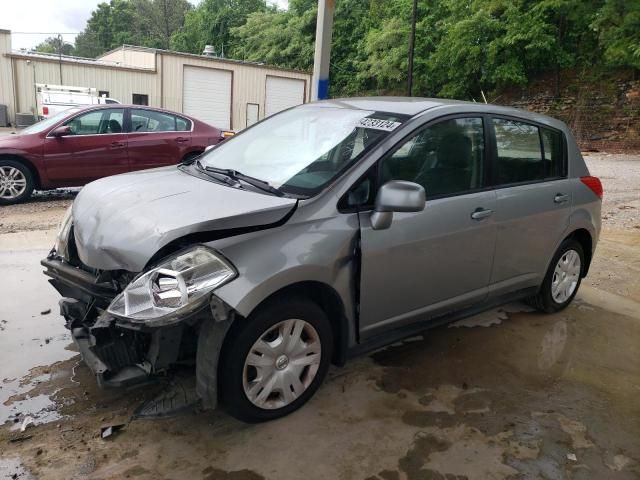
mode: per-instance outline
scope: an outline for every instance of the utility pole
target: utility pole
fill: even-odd
[[[63,38],[61,34],[58,34],[58,43],[59,63],[60,81],[60,85],[63,85],[62,66],[62,56],[63,42]]]
[[[411,23],[411,32],[409,42],[408,70],[408,96],[412,96],[413,82],[414,53],[415,45],[415,31],[416,27],[417,5],[417,0],[413,0],[412,16]]]
[[[314,67],[312,79],[312,100],[320,100],[328,98],[329,84],[330,57],[333,22],[333,17],[335,6],[335,0],[319,0],[315,44]]]

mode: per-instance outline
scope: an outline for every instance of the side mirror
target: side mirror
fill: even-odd
[[[392,222],[393,216],[393,212],[417,212],[422,211],[425,207],[426,196],[424,188],[416,183],[405,181],[390,181],[380,187],[376,197],[373,213],[371,215],[371,224],[373,229],[380,230],[389,228]]]
[[[73,133],[70,127],[68,126],[60,126],[56,128],[51,132],[51,136],[56,137],[62,137],[72,135]]]

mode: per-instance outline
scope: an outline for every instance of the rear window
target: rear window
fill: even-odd
[[[564,150],[562,132],[513,120],[494,118],[493,123],[495,133],[497,154],[496,177],[497,183],[502,185],[540,181],[545,179],[561,177],[565,174]]]
[[[187,119],[180,117],[176,117],[176,130],[179,131],[190,131],[191,129],[191,122]]]

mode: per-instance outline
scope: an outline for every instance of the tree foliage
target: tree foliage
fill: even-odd
[[[544,72],[559,73],[562,69],[619,66],[640,69],[640,0],[418,0],[414,70],[414,95],[479,99],[483,93],[514,85],[525,85],[534,76]],[[213,45],[217,54],[239,59],[267,63],[289,68],[311,70],[313,60],[317,0],[289,0],[289,9],[281,10],[263,0],[202,0],[194,9],[184,0],[111,0],[98,6],[76,43],[76,54],[93,56],[125,43],[175,49],[184,52],[201,53],[205,45]],[[408,53],[412,0],[336,0],[331,60],[330,91],[331,96],[379,93],[406,93]]]
[[[74,55],[74,45],[63,40],[62,37],[49,37],[34,48],[35,51],[45,53],[52,53],[66,55]]]
[[[84,31],[77,36],[75,43],[77,56],[96,57],[105,52],[123,45],[128,44],[159,48],[169,48],[171,36],[183,26],[186,13],[193,8],[187,0],[112,0],[108,2],[100,3],[93,12]]]
[[[184,26],[172,36],[171,47],[179,51],[194,53],[201,53],[206,45],[215,46],[217,55],[222,55],[223,51],[228,52],[236,46],[232,41],[231,30],[244,24],[249,16],[255,12],[267,13],[267,8],[265,0],[203,0],[198,6],[185,14]]]

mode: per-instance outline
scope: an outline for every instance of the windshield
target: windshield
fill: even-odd
[[[267,182],[272,186],[286,193],[308,196],[314,195],[356,161],[366,151],[400,125],[407,117],[379,112],[331,107],[301,106],[276,115],[227,140],[201,157],[200,162],[205,167],[234,170]]]
[[[55,125],[69,115],[80,110],[79,108],[70,108],[40,121],[20,131],[19,134],[30,134],[39,133]]]

